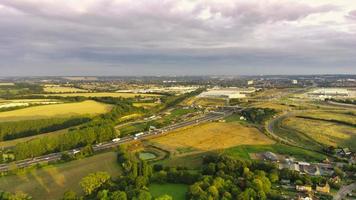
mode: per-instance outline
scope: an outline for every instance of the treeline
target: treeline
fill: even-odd
[[[241,114],[250,122],[252,123],[261,124],[265,121],[269,119],[274,115],[277,113],[274,109],[266,108],[248,108],[244,110],[243,110]]]
[[[40,134],[59,130],[74,126],[90,121],[90,118],[84,117],[79,118],[56,118],[46,119],[30,120],[20,121],[8,122],[4,122],[0,123],[0,141],[9,140],[25,137],[36,135]]]
[[[331,101],[339,103],[349,104],[356,105],[356,100],[352,99],[337,99],[332,98],[328,99],[324,99],[327,101]]]
[[[206,89],[204,88],[200,88],[196,90],[188,93],[177,96],[166,96],[161,98],[162,102],[163,104],[164,102],[164,108],[167,108],[172,107],[191,97],[198,95]]]
[[[122,103],[121,104],[117,103],[115,107],[108,113],[95,117],[91,121],[84,124],[67,132],[67,133],[56,136],[47,136],[22,143],[17,144],[14,149],[14,153],[17,160],[25,159],[43,155],[51,153],[63,151],[86,146],[110,140],[117,137],[117,133],[114,128],[115,122],[118,118],[126,114],[136,111],[136,108],[132,107],[130,104]]]

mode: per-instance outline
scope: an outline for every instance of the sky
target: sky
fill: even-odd
[[[136,75],[259,75],[282,74],[356,74],[356,1],[352,0],[133,0],[0,0],[0,76],[89,75],[111,76]]]

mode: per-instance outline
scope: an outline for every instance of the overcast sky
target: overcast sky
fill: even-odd
[[[232,75],[277,74],[322,74],[339,73],[356,74],[356,0],[350,0],[0,0],[0,76],[15,75]]]

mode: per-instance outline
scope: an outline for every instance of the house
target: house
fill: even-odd
[[[341,178],[339,176],[335,176],[335,177],[329,179],[329,181],[335,184],[337,184],[341,182]]]
[[[315,176],[319,175],[321,174],[319,169],[317,165],[299,165],[302,172],[303,172],[310,175]]]
[[[299,194],[297,200],[313,200],[313,196],[310,194]]]
[[[320,186],[318,186],[316,187],[316,191],[322,193],[326,193],[326,194],[330,193],[330,187],[328,183],[326,183],[326,185],[322,187]]]
[[[278,158],[277,155],[271,152],[266,152],[262,154],[265,160],[273,161],[274,162],[278,162]]]
[[[297,185],[296,188],[297,191],[300,192],[312,192],[312,187],[310,186],[305,186]]]

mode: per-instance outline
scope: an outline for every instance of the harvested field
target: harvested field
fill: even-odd
[[[168,150],[173,151],[176,153],[181,154],[204,151],[209,151],[228,148],[239,145],[252,145],[273,144],[274,142],[258,130],[254,128],[244,126],[238,123],[219,123],[208,123],[197,126],[175,131],[171,133],[164,137],[152,139],[152,142]]]
[[[89,92],[86,90],[73,87],[54,86],[45,86],[43,90],[45,91],[43,92],[52,93],[67,93],[84,92]]]
[[[100,92],[98,93],[72,93],[54,94],[47,94],[44,96],[54,96],[71,97],[79,96],[88,97],[116,97],[129,98],[133,98],[138,96],[145,97],[156,97],[161,95],[151,94],[145,94],[127,93],[112,93]]]
[[[53,105],[48,105],[38,106],[21,109],[11,111],[1,112],[0,115],[0,122],[7,121],[31,120],[36,119],[55,117],[67,117],[81,115],[88,115],[92,116],[110,111],[112,106],[94,101],[89,100],[77,103],[69,103]]]

